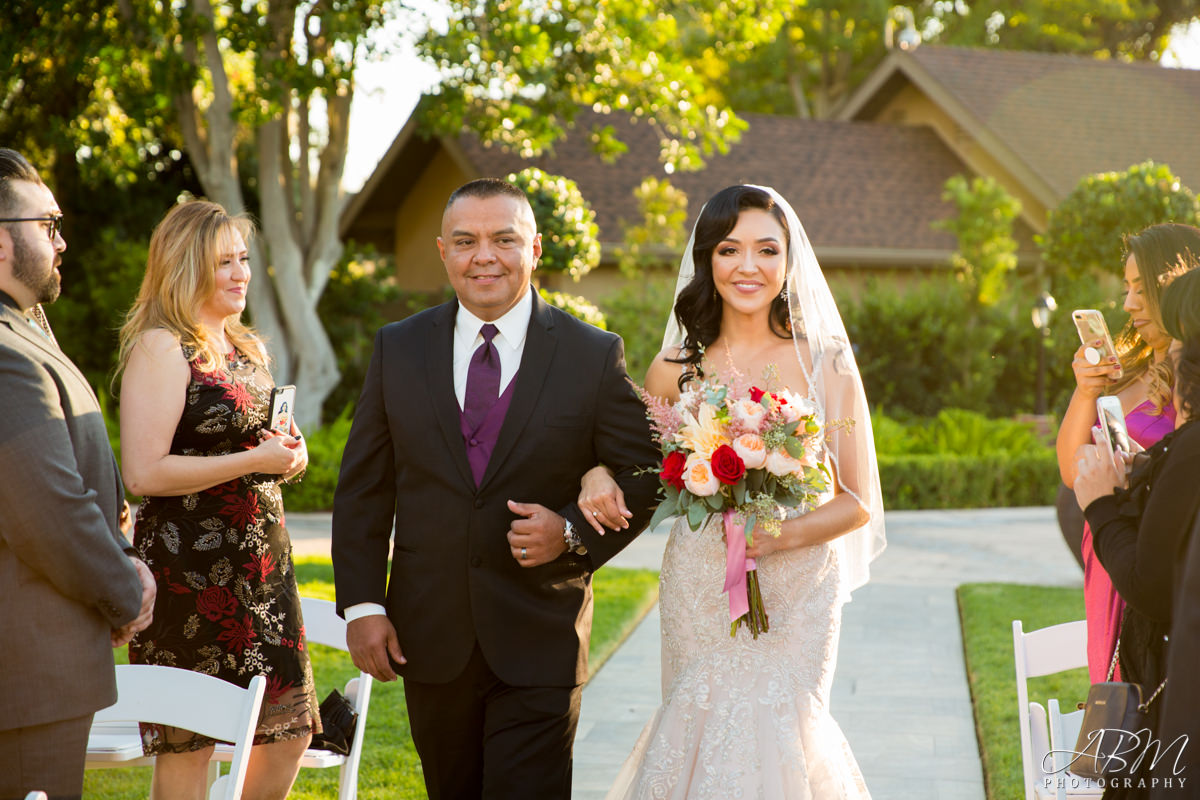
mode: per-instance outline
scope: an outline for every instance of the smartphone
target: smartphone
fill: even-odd
[[[1115,455],[1117,450],[1127,453],[1132,452],[1129,436],[1121,403],[1117,396],[1100,396],[1096,402],[1098,419],[1101,436],[1109,451],[1114,457],[1114,463],[1118,468],[1118,473],[1123,472],[1123,465]]]
[[[271,429],[290,436],[295,405],[296,389],[295,385],[287,385],[274,388],[272,394],[269,420]]]
[[[1113,341],[1103,316],[1099,310],[1093,309],[1077,309],[1072,312],[1072,317],[1082,344],[1087,345],[1085,356],[1090,363],[1099,364],[1109,358],[1117,355]],[[1124,374],[1118,362],[1114,378],[1118,379]],[[1094,344],[1097,340],[1102,341],[1099,347]]]

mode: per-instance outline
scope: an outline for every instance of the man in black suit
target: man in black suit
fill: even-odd
[[[571,758],[592,617],[591,573],[629,543],[650,518],[658,483],[651,469],[659,460],[642,406],[625,373],[622,340],[545,304],[529,286],[542,247],[529,201],[519,189],[503,181],[485,178],[459,187],[446,204],[438,247],[458,299],[380,329],[343,459],[334,505],[332,552],[339,610],[349,619],[348,640],[356,664],[382,681],[403,677],[412,730],[431,798],[568,798],[571,785]],[[598,535],[584,520],[575,502],[583,473],[599,462],[611,468],[633,514],[629,528]],[[385,568],[393,524],[395,531],[390,582]]]

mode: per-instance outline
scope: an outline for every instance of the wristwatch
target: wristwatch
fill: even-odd
[[[569,552],[582,556],[587,554],[587,549],[570,520],[564,518],[564,525],[563,538]]]

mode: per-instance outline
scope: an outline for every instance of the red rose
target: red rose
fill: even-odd
[[[665,455],[659,475],[661,480],[677,489],[682,490],[684,486],[683,475],[686,462],[686,456],[681,451],[673,451]]]
[[[711,461],[712,474],[722,483],[730,485],[737,483],[745,473],[745,465],[742,459],[730,445],[722,445],[714,451]]]
[[[222,618],[233,614],[237,605],[237,601],[229,590],[220,586],[211,586],[201,591],[197,598],[197,611],[211,621],[216,621]]]
[[[750,392],[750,397],[753,402],[760,402],[762,398],[765,394],[765,391],[757,387],[751,387]]]

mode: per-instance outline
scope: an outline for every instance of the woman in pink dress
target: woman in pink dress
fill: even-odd
[[[1128,238],[1124,278],[1124,308],[1130,318],[1115,339],[1119,359],[1094,365],[1085,358],[1085,350],[1095,342],[1081,344],[1071,364],[1078,382],[1060,428],[1056,444],[1061,477],[1068,486],[1075,484],[1078,447],[1092,443],[1092,430],[1097,421],[1095,401],[1100,395],[1115,395],[1121,400],[1130,437],[1145,449],[1175,428],[1175,412],[1172,402],[1174,375],[1167,352],[1172,340],[1164,330],[1159,307],[1160,278],[1200,256],[1200,229],[1182,224],[1159,224]],[[1088,663],[1091,682],[1105,681],[1122,620],[1123,602],[1094,554],[1090,529],[1085,525],[1081,547],[1084,560],[1084,589],[1088,636]]]

